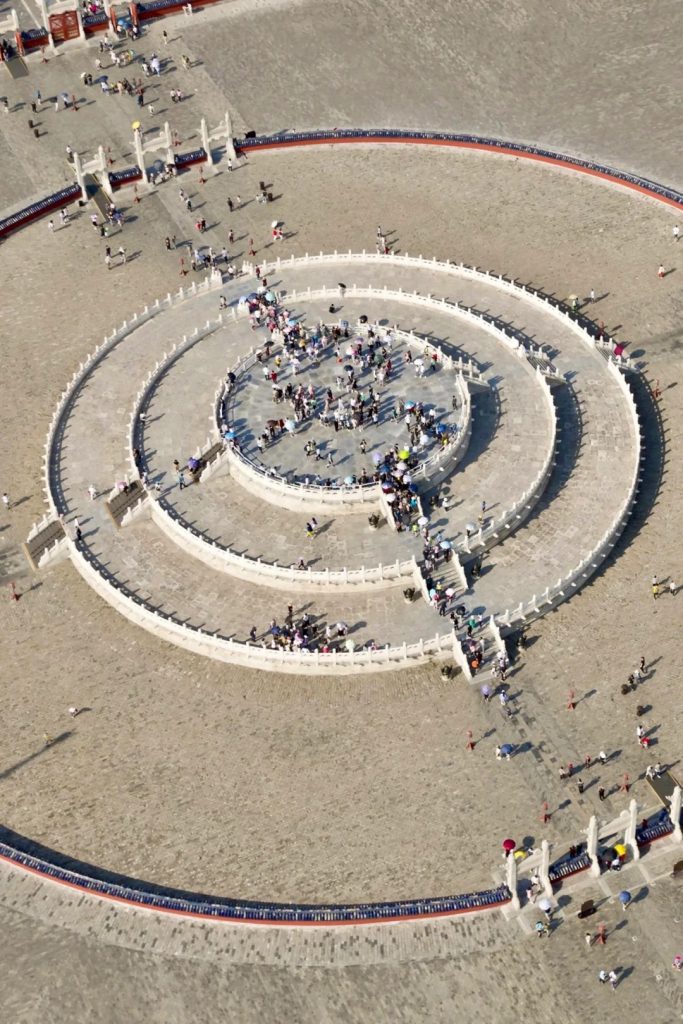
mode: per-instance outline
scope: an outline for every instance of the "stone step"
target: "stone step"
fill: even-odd
[[[65,538],[65,532],[61,520],[55,519],[50,522],[29,540],[23,543],[23,550],[30,565],[34,570],[38,570],[47,553],[53,551]]]

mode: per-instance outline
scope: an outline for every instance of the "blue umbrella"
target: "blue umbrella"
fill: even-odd
[[[344,483],[347,484],[353,484],[355,481],[353,476],[346,476],[344,479]]]
[[[442,423],[438,423],[435,429],[437,434],[441,434],[445,432],[446,432],[447,428],[445,424]]]
[[[236,432],[233,430],[229,430],[224,433],[224,438],[228,439],[232,439],[236,436]]]
[[[247,300],[249,301],[253,301],[257,299],[258,298],[257,293],[253,292],[247,296]]]
[[[411,410],[414,408],[416,403],[412,401],[407,401],[405,404],[404,408],[407,410]]]
[[[514,745],[510,744],[503,744],[500,749],[502,754],[506,756],[512,753],[514,749]]]
[[[623,906],[627,906],[631,901],[632,898],[629,892],[623,889],[618,895],[618,897]]]

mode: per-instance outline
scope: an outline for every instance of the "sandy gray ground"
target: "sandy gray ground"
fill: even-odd
[[[492,751],[503,726],[493,710],[487,716],[470,689],[443,685],[434,670],[358,680],[280,680],[197,660],[136,631],[93,595],[68,565],[34,580],[27,572],[18,546],[43,509],[38,468],[51,411],[74,366],[112,325],[178,283],[178,256],[164,253],[163,236],[191,237],[192,222],[170,190],[133,208],[125,243],[141,255],[125,268],[106,273],[100,242],[83,217],[52,238],[41,222],[0,249],[4,294],[14,296],[2,322],[3,409],[0,415],[0,486],[21,502],[1,524],[1,575],[26,591],[18,605],[1,604],[3,819],[8,826],[76,856],[156,880],[260,898],[346,899],[438,893],[488,884],[503,833],[540,836],[539,804],[571,801],[546,828],[549,839],[573,840],[597,802],[595,784],[580,798],[557,783],[557,766],[604,747],[623,752],[601,779],[610,788],[626,770],[636,779],[649,759],[634,744],[635,703],[646,702],[662,760],[678,761],[683,731],[677,674],[681,654],[678,597],[651,602],[650,573],[681,579],[680,532],[681,260],[670,237],[674,212],[595,182],[515,161],[465,154],[364,148],[263,155],[229,179],[224,174],[204,187],[216,245],[226,241],[225,195],[253,196],[262,176],[275,182],[294,251],[371,246],[377,222],[397,230],[401,248],[487,265],[558,293],[606,293],[595,313],[645,354],[646,374],[663,382],[661,409],[667,446],[662,488],[651,510],[645,506],[612,564],[577,598],[532,630],[535,640],[517,677],[525,716],[513,734],[538,746],[539,757],[518,768],[495,762]],[[111,993],[124,990],[132,1019],[191,1021],[201,992],[208,1020],[227,1008],[246,1021],[267,1005],[283,1020],[449,1019],[461,1006],[489,1021],[503,1020],[511,1004],[541,1020],[583,1019],[570,992],[586,989],[587,1010],[602,1017],[615,1012],[595,980],[598,964],[585,959],[580,933],[546,946],[547,964],[524,935],[497,951],[409,966],[292,973],[239,968],[218,978],[213,968],[111,950],[3,909],[5,979],[15,973],[12,1012],[19,1022],[45,1018],[120,1021]],[[674,5],[632,5],[622,21],[608,4],[583,4],[542,16],[529,6],[524,50],[507,41],[522,31],[522,14],[510,8],[508,39],[498,31],[491,45],[488,10],[455,46],[487,75],[486,88],[461,67],[456,100],[479,111],[467,128],[531,137],[676,181],[675,137],[681,133],[668,62],[675,54]],[[277,30],[278,89],[261,43],[242,56],[250,20],[232,22],[230,95],[238,94],[245,121],[268,127],[299,125],[305,117],[332,124],[354,79],[351,52],[377,60],[414,55],[415,98],[381,67],[364,84],[387,98],[375,106],[369,93],[345,98],[348,121],[446,124],[435,97],[453,106],[442,69],[422,61],[426,22],[434,40],[443,32],[443,8],[423,9],[417,32],[394,20],[387,36],[363,32],[356,5],[334,8],[346,26],[337,61],[323,62],[332,7],[323,4],[319,37],[305,21],[308,53],[322,55],[313,97],[302,70],[301,23],[261,18],[262,39]],[[622,992],[644,980],[652,1019],[676,1020],[669,970],[681,894],[644,902],[644,954],[629,942],[614,949],[620,964],[638,966]],[[6,202],[60,179],[63,147],[78,130],[86,147],[101,139],[100,99],[93,107],[48,121],[50,133],[22,176],[11,165]],[[197,16],[188,41],[206,60],[197,89],[214,118],[222,108],[220,65],[227,54],[217,7],[208,38]],[[237,231],[265,243],[271,211],[251,204],[233,218]],[[24,115],[0,121],[9,154],[29,161]],[[642,653],[654,668],[641,693],[623,698],[618,686]],[[107,120],[123,151],[130,115],[112,98]],[[25,101],[37,75],[57,75],[34,64],[13,98]],[[466,727],[480,737],[494,725],[498,729],[470,755],[463,749]],[[176,114],[192,124],[203,105],[197,96]],[[563,709],[569,688],[587,696],[572,715]],[[71,702],[94,709],[73,722],[64,713]],[[643,1007],[629,997],[621,1016],[635,1022]],[[69,736],[43,752],[44,732]],[[661,283],[655,276],[660,261],[676,269]],[[617,813],[624,800],[615,796],[603,810]],[[373,7],[385,30],[387,8]],[[336,79],[343,55],[350,72]],[[83,67],[72,54],[62,66]]]

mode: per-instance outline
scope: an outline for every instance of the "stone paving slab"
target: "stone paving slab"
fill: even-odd
[[[601,354],[580,340],[569,325],[554,317],[550,320],[554,361],[559,371],[571,374],[571,386],[581,410],[581,427],[585,438],[571,472],[541,515],[534,516],[522,533],[515,533],[495,555],[495,571],[485,573],[475,588],[473,601],[481,612],[499,613],[515,605],[523,566],[524,601],[570,571],[598,541],[622,505],[635,469],[633,419],[617,383],[608,375]],[[433,271],[420,275],[412,268],[388,267],[387,283],[394,287],[419,290],[455,300],[484,312],[494,313],[524,332],[538,344],[547,343],[548,315],[500,289],[492,290],[488,283],[464,281]],[[372,283],[379,271],[355,264],[346,284]],[[335,273],[321,265],[311,276],[315,286],[330,282]],[[601,493],[598,506],[594,499],[598,485]],[[436,334],[437,339],[447,343],[449,339]],[[500,571],[509,565],[510,572]]]
[[[109,569],[121,578],[136,580],[141,584],[143,592],[148,591],[155,601],[167,610],[176,603],[178,592],[182,590],[180,580],[186,571],[192,576],[199,568],[195,565],[184,567],[190,560],[185,554],[171,551],[167,541],[163,542],[159,552],[164,551],[176,566],[173,570],[169,566],[159,567],[161,576],[170,573],[167,580],[155,588],[150,564],[144,560],[149,548],[143,553],[141,541],[143,531],[141,527],[135,539],[126,539],[126,545],[131,545],[123,564],[110,563],[102,548],[97,557],[109,565]],[[167,345],[168,337],[163,329],[165,321],[153,320],[143,325],[132,343],[120,346],[107,356],[106,362],[96,373],[103,374],[106,365],[108,382],[111,375],[112,368],[118,367],[121,402],[125,401],[126,389],[129,385],[130,361],[136,350],[144,354],[144,360],[148,365],[155,353],[159,356],[160,349]],[[545,586],[552,582],[547,576],[549,570],[553,575],[563,575],[558,555],[553,555],[553,545],[561,551],[570,552],[570,556],[574,561],[566,565],[566,572],[582,554],[576,554],[578,538],[573,536],[571,529],[559,528],[558,523],[562,522],[562,503],[558,510],[557,503],[553,503],[551,510],[555,517],[544,537],[546,554],[538,563],[538,591],[542,590],[541,583]],[[224,579],[218,585],[211,575],[205,578],[204,584],[200,584],[200,576],[196,576],[197,584],[191,603],[183,609],[182,614],[176,609],[180,617],[199,625],[210,622],[209,628],[230,636],[234,632],[246,634],[257,616],[251,611],[249,621],[239,619],[234,623],[226,624],[215,618],[215,608],[211,609],[204,593],[201,601],[197,604],[197,593],[208,587],[208,593],[217,598],[216,585],[221,589],[227,585]],[[368,607],[370,635],[380,644],[387,642],[400,642],[405,639],[412,639],[416,634],[405,631],[414,629],[416,624],[414,610],[406,618],[405,605],[401,605],[395,598],[387,598],[388,607],[376,609],[377,623],[375,627],[373,617]],[[616,393],[611,399],[600,378],[596,376],[587,381],[593,388],[593,392],[586,390],[585,395],[594,395],[595,409],[590,412],[597,420],[599,428],[605,432],[603,436],[617,441],[619,426],[624,424],[624,418],[628,411],[621,395],[614,384],[613,389]],[[501,603],[507,599],[511,605],[515,603],[509,595],[519,593],[519,589],[514,590],[509,578],[496,580],[494,573],[485,573],[471,600],[472,604],[480,612],[502,611],[506,606]],[[78,407],[80,416],[75,419],[82,424],[83,436],[81,442],[74,430],[73,415],[68,426],[69,451],[78,451],[81,462],[79,471],[80,481],[72,485],[72,492],[83,493],[88,486],[83,475],[85,459],[90,458],[100,467],[106,464],[107,459],[98,451],[87,453],[86,449],[93,447],[92,440],[87,441],[91,429],[82,415],[86,410],[79,397]],[[572,386],[576,387],[576,382],[582,375],[582,370],[595,375],[595,359],[605,374],[604,366],[599,355],[587,347],[582,347],[581,341],[572,334],[570,329],[559,322],[556,327],[555,339],[561,338],[564,328],[566,344],[572,346],[571,353],[575,377]],[[207,296],[195,305],[193,318],[191,301],[182,305],[183,313],[177,322],[175,315],[171,319],[174,330],[184,327],[189,335],[193,326],[201,322],[199,315],[215,301],[215,297]],[[587,490],[599,476],[591,477],[596,471],[596,466],[601,466],[602,461],[598,446],[589,450],[594,458],[584,456],[584,475],[582,479],[583,485]],[[98,408],[100,417],[100,426],[110,448],[113,444],[111,427],[105,429],[104,418],[106,408],[97,398],[97,389],[93,390],[93,377],[85,394],[85,399]],[[521,552],[511,563],[517,588],[520,582],[518,565],[521,559],[525,567],[522,581],[524,586],[534,585],[535,579],[530,582],[528,572],[529,546],[511,549]],[[576,487],[574,471],[568,485],[563,488],[562,494],[564,506],[568,504],[567,494],[585,503],[586,499],[581,487]],[[333,600],[325,614],[343,621],[348,621],[350,610],[349,605],[343,601],[339,607]],[[434,284],[433,278],[449,277],[428,268],[422,275],[410,272],[411,283],[420,280],[426,288]],[[253,595],[257,602],[253,607],[261,609],[261,616],[267,621],[273,616],[272,605],[274,598],[266,591],[265,601],[258,602],[256,588]],[[329,284],[333,278],[338,276],[338,266],[324,268],[325,278]],[[231,295],[244,288],[244,282],[234,282],[229,286]],[[220,338],[212,343],[217,355],[222,355],[223,347]],[[285,276],[287,290],[291,291],[295,284],[294,275]],[[519,430],[525,426],[524,418],[513,418],[512,423]],[[545,311],[535,319],[547,329]],[[95,513],[86,539],[93,534],[97,517]],[[108,534],[103,530],[97,540],[98,546],[102,545]],[[116,392],[108,383],[108,397],[111,404]],[[403,268],[397,268],[399,272],[392,277],[400,281],[403,277]],[[364,265],[360,270],[372,274],[375,270]],[[205,386],[210,393],[210,374],[208,374]],[[488,283],[486,287],[488,302],[492,302]],[[492,592],[488,586],[492,580],[494,588],[492,597],[486,594]],[[122,545],[117,545],[119,558],[123,556]],[[629,438],[627,434],[622,440],[626,449]],[[500,298],[496,290],[493,297],[496,304]],[[621,409],[624,405],[621,424],[618,419]],[[391,632],[391,637],[385,639],[387,627]],[[66,478],[74,471],[67,467]],[[616,500],[622,500],[617,488]],[[277,281],[274,286],[281,287],[281,282]],[[514,450],[515,445],[511,444],[508,450]],[[500,302],[503,309],[506,303]],[[352,616],[354,621],[358,621],[357,617]],[[483,301],[480,293],[479,302]],[[536,323],[531,316],[531,323]],[[419,611],[418,618],[423,615]]]
[[[431,669],[370,680],[280,680],[193,659],[128,624],[90,594],[69,567],[50,574],[2,620],[6,657],[20,686],[5,687],[3,710],[8,744],[22,756],[33,752],[37,730],[57,726],[73,697],[95,708],[60,749],[34,759],[3,780],[8,817],[69,852],[84,851],[104,865],[133,863],[139,871],[200,881],[215,871],[231,891],[310,893],[312,888],[368,891],[379,883],[395,894],[409,884],[427,892],[446,877],[481,879],[504,822],[514,836],[536,831],[540,795],[547,789],[556,804],[570,799],[556,781],[556,764],[601,748],[606,736],[623,755],[605,774],[608,788],[624,767],[636,778],[646,763],[632,741],[633,700],[620,698],[617,684],[643,653],[662,658],[643,690],[661,724],[662,752],[677,757],[676,600],[653,603],[646,586],[652,570],[678,572],[679,460],[669,460],[664,488],[613,566],[577,599],[537,625],[518,685],[524,690],[527,738],[544,757],[534,784],[514,768],[502,784],[489,746],[481,759],[459,751],[458,729],[483,717],[474,701],[440,689]],[[9,991],[6,1013],[19,1021],[68,1020],[189,1020],[200,1002],[208,1020],[265,1018],[281,1007],[303,1020],[356,1019],[444,1020],[468,1006],[496,1024],[519,1019],[519,1005],[536,1021],[610,1018],[639,1019],[644,1009],[667,1022],[676,1012],[667,1001],[674,892],[653,886],[607,949],[614,961],[633,965],[634,973],[614,996],[595,983],[596,962],[585,952],[581,930],[566,931],[544,947],[512,940],[491,959],[483,949],[462,963],[444,958],[410,967],[292,972],[190,968],[190,962],[108,947],[14,913],[3,919],[4,967],[16,980]],[[599,313],[647,350],[648,372],[663,379],[662,410],[672,439],[679,425],[675,391],[665,389],[678,375],[676,275],[661,283],[652,278],[662,252],[669,257],[671,212],[588,181],[512,161],[361,147],[353,151],[263,155],[235,179],[241,183],[269,173],[287,195],[286,214],[298,231],[297,251],[338,242],[360,246],[390,205],[406,238],[420,237],[426,251],[457,252],[533,278],[563,294],[593,287],[610,292]],[[4,552],[42,512],[38,469],[47,421],[62,382],[90,347],[83,322],[81,290],[72,289],[88,259],[89,286],[98,294],[88,309],[88,324],[106,327],[133,309],[138,293],[154,297],[177,279],[177,254],[156,256],[173,221],[156,197],[138,207],[129,233],[146,258],[107,279],[87,223],[57,234],[50,249],[44,223],[21,234],[7,248],[6,287],[22,300],[7,310],[7,362],[16,385],[5,409],[6,476],[30,501],[12,513]],[[628,159],[637,144],[648,160],[675,159],[678,123],[666,114],[671,147],[653,147],[608,118]],[[606,110],[623,90],[623,50],[611,35],[613,75],[598,74]],[[595,38],[594,8],[584,22],[576,8],[543,12],[571,20],[571,37]],[[572,715],[561,712],[565,690],[578,681],[598,692]],[[545,117],[581,138],[596,122],[590,117],[557,119],[557,108],[544,107]],[[634,53],[640,69],[669,66],[639,38]],[[224,209],[225,177],[206,189],[215,210]],[[283,74],[301,75],[299,59],[273,69],[284,99]],[[256,228],[265,209],[249,206],[235,221]],[[264,74],[248,45],[239,54],[255,80]],[[37,308],[33,299],[48,287],[60,295],[48,309]],[[600,809],[593,788],[570,804]],[[606,120],[593,136],[599,155],[605,156]],[[329,45],[339,46],[339,11],[335,7]],[[216,35],[203,42],[225,56],[225,41]],[[25,169],[38,178],[50,168],[27,160]],[[544,60],[557,73],[557,49],[547,48]],[[514,98],[525,118],[532,92]],[[247,75],[238,82],[244,96],[256,93]],[[441,36],[444,19],[423,8]],[[385,47],[384,24],[379,26],[374,49]],[[453,103],[443,100],[443,117],[453,122]],[[67,143],[74,124],[59,114]],[[283,47],[288,32],[268,22]],[[568,809],[548,826],[562,831]],[[533,22],[526,16],[516,22],[523,35]],[[655,936],[644,945],[646,914]],[[629,89],[640,91],[628,60]],[[648,29],[663,38],[658,14]],[[614,603],[620,608],[620,631],[614,629]],[[443,225],[455,224],[451,240],[443,238]],[[229,48],[241,42],[232,25]],[[353,834],[358,819],[373,825]],[[649,918],[650,899],[662,913]],[[267,819],[259,831],[255,808]],[[273,91],[261,109],[273,110]],[[178,835],[188,842],[181,859]]]
[[[334,625],[340,621],[348,624],[350,638],[359,646],[373,639],[379,646],[414,642],[420,637],[427,639],[440,632],[448,632],[421,600],[407,606],[398,587],[380,592],[338,593],[331,588],[320,594],[299,593],[294,585],[288,595],[263,585],[257,585],[216,572],[212,572],[173,543],[150,522],[141,521],[116,537],[107,536],[103,528],[94,533],[84,530],[84,539],[105,567],[152,606],[158,606],[178,620],[224,636],[246,641],[251,627],[256,625],[259,638],[266,635],[271,618],[283,623],[289,602],[293,604],[296,618],[306,611],[316,623]]]
[[[610,879],[595,880],[582,876],[564,885],[553,916],[551,937],[541,945],[532,933],[538,910],[526,904],[520,912],[492,912],[431,921],[340,929],[285,929],[190,920],[126,908],[67,890],[4,865],[0,869],[0,915],[11,941],[7,946],[5,962],[18,968],[39,952],[43,985],[66,957],[74,970],[74,982],[68,986],[55,985],[49,1004],[60,1020],[75,993],[80,995],[81,960],[90,987],[89,969],[103,957],[101,968],[93,976],[95,985],[118,983],[117,1009],[147,1010],[148,990],[138,982],[143,966],[158,1011],[160,989],[169,998],[165,1019],[178,1023],[190,1018],[174,983],[200,994],[211,1022],[218,1001],[223,1011],[243,999],[246,1005],[239,1019],[262,1020],[262,985],[302,1021],[364,1019],[366,1001],[371,997],[373,1010],[407,1022],[423,1018],[424,995],[416,1006],[410,994],[418,982],[429,987],[430,1019],[446,1022],[453,1005],[476,1000],[481,1019],[511,1023],[518,1019],[520,1000],[539,1022],[551,1022],[560,1011],[565,1022],[579,1024],[588,1013],[608,1016],[616,1000],[623,1019],[635,1019],[644,1002],[674,1021],[682,1003],[680,985],[669,967],[671,942],[660,942],[669,921],[675,892],[659,866],[647,864],[624,873],[619,881],[636,895],[627,915],[622,912]],[[594,899],[608,934],[607,947],[586,947],[583,932],[595,933],[595,924],[576,921],[575,910],[588,896]],[[311,1001],[310,987],[323,986],[328,998],[341,987],[345,968],[352,968],[353,985],[328,1013]],[[14,986],[9,1005],[21,1020],[34,1020],[47,1001],[46,989],[38,987],[29,1003],[19,1001]],[[617,965],[621,978],[616,994],[597,984],[597,971]],[[280,973],[287,969],[287,978],[309,978],[305,999],[291,983],[283,988]],[[108,1024],[118,1018],[105,1013],[87,1017]],[[439,968],[447,967],[449,986],[444,989]],[[569,993],[583,987],[579,1006]],[[529,982],[521,982],[533,961]]]
[[[292,412],[290,403],[273,404],[271,382],[265,379],[261,366],[255,365],[239,376],[227,402],[229,425],[235,426],[242,451],[251,459],[296,479],[318,475],[340,482],[348,475],[359,475],[364,468],[370,477],[375,469],[370,455],[375,451],[385,452],[396,444],[403,449],[408,435],[402,418],[393,420],[392,411],[398,400],[420,402],[436,412],[436,422],[453,428],[459,420],[452,410],[451,401],[454,391],[454,375],[441,366],[419,378],[414,365],[405,363],[406,345],[400,340],[395,340],[391,348],[392,375],[383,386],[373,379],[370,370],[357,376],[361,392],[367,395],[370,385],[380,401],[379,424],[366,423],[363,430],[334,432],[332,425],[325,427],[316,420],[308,420],[298,426],[295,435],[278,438],[259,456],[255,441],[271,418],[287,418]],[[321,412],[326,390],[330,389],[335,396],[333,408],[340,397],[348,407],[348,397],[336,380],[346,380],[346,374],[335,358],[333,344],[328,344],[317,367],[311,367],[306,359],[296,376],[286,356],[278,373],[278,383],[284,386],[313,386]],[[353,326],[368,305],[367,300],[351,299],[344,302],[343,318],[351,324],[350,340],[341,343],[342,355],[355,338]],[[325,460],[329,452],[335,461],[332,466],[305,458],[302,449],[309,440],[322,444]],[[312,326],[319,317],[329,324],[337,324],[318,300],[314,305],[307,303],[306,324]],[[400,316],[401,309],[385,302],[374,304],[373,314],[390,323]],[[434,453],[436,445],[431,442],[418,451],[420,462]],[[284,354],[280,347],[275,347],[267,369],[274,370],[274,360]],[[362,436],[369,449],[364,458],[358,447]],[[350,359],[344,359],[343,365],[350,365]],[[417,351],[410,353],[419,358]]]
[[[447,478],[444,490],[451,486],[459,523],[440,515],[437,525],[462,538],[464,522],[477,519],[484,494],[496,517],[511,498],[508,464],[509,451],[526,443],[525,458],[515,478],[515,495],[532,483],[540,468],[547,445],[547,411],[537,383],[527,364],[509,353],[491,337],[464,323],[458,349],[466,354],[471,344],[495,369],[495,394],[477,392],[474,398],[474,424],[470,447],[453,478]],[[239,331],[243,347],[255,336],[237,325],[226,329],[239,335],[234,341],[223,341],[223,334],[212,335],[193,348],[169,369],[156,390],[144,436],[153,479],[169,480],[168,468],[176,456],[185,454],[201,442],[205,425],[203,412],[212,405],[214,387],[224,364],[223,350],[227,345],[233,354],[240,351]],[[237,551],[290,564],[301,556],[306,515],[273,509],[230,480],[220,479],[180,492],[176,487],[163,495],[186,520]],[[320,524],[325,527],[325,542],[317,546],[314,563],[317,568],[366,565],[408,557],[416,548],[407,537],[399,538],[385,530],[370,534],[362,515],[360,528],[356,516],[340,516]],[[301,306],[313,320],[323,312],[320,303],[307,302]],[[376,313],[392,312],[381,301],[376,304]],[[254,521],[264,526],[256,533],[251,526]],[[447,327],[447,317],[443,314],[441,327]]]

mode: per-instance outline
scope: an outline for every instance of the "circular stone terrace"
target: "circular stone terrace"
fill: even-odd
[[[468,429],[467,402],[453,378],[451,359],[439,359],[439,352],[410,334],[376,324],[370,327],[370,338],[364,322],[351,325],[344,319],[333,325],[311,325],[301,339],[285,348],[283,340],[277,339],[268,359],[260,348],[253,356],[254,362],[241,368],[223,404],[223,419],[243,454],[254,463],[293,482],[336,488],[340,486],[370,485],[385,462],[386,450],[409,451],[413,474],[424,479],[438,460],[434,458]],[[422,407],[430,422],[428,430],[415,431],[415,409]],[[302,395],[301,419],[293,411],[290,396]],[[360,403],[356,411],[352,404],[354,382]],[[295,434],[299,443],[290,443]]]
[[[66,525],[61,544],[90,586],[125,615],[164,639],[219,660],[295,672],[359,671],[393,667],[434,658],[454,660],[466,674],[501,647],[501,636],[567,598],[591,575],[614,545],[630,513],[639,483],[640,439],[637,413],[626,372],[574,319],[545,298],[502,278],[475,269],[409,257],[375,256],[363,253],[282,260],[261,266],[276,299],[270,306],[308,328],[334,318],[348,323],[352,345],[361,316],[400,364],[383,382],[357,364],[362,392],[372,383],[378,398],[377,422],[364,425],[365,453],[360,450],[361,431],[321,423],[317,410],[298,422],[285,394],[276,407],[266,373],[277,372],[284,386],[294,378],[278,344],[264,356],[268,330],[252,323],[243,297],[260,286],[249,264],[236,282],[214,278],[161,301],[118,330],[79,370],[56,411],[47,444],[46,483],[53,515]],[[407,424],[391,413],[399,398],[435,409],[434,429],[408,446],[411,504],[402,517],[395,514],[398,481],[383,453],[409,441]],[[301,358],[295,380],[319,399],[327,387],[343,400],[350,379],[329,338],[316,357]],[[291,429],[259,452],[253,440],[272,418],[291,421]],[[304,449],[311,439],[336,463],[318,480]],[[300,635],[288,644],[279,633],[289,604]],[[437,369],[415,373],[415,359],[433,359]],[[382,480],[374,480],[376,451],[383,455]],[[179,487],[175,460],[185,469],[188,486]],[[448,431],[448,444],[439,440],[438,422]],[[464,633],[474,620],[474,648]],[[306,529],[312,515],[318,522],[313,537]],[[454,629],[448,614],[461,611]]]

